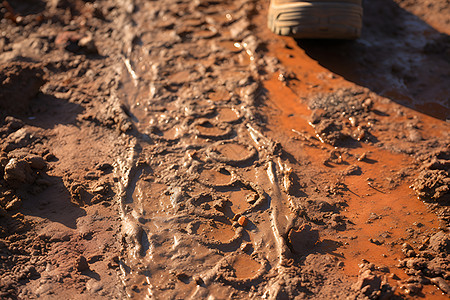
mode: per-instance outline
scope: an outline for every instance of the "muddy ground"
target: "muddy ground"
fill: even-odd
[[[450,6],[447,0],[390,0],[364,1],[364,33],[358,41],[305,41],[275,36],[265,26],[268,1],[161,0],[8,0],[0,3],[0,298],[5,299],[250,299],[447,299],[450,292],[450,207],[450,102]]]

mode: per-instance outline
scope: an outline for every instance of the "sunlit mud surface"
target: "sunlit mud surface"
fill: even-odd
[[[38,62],[39,53],[30,54],[17,45],[8,46],[13,36],[0,40],[6,52],[0,55],[7,78],[20,71],[38,100],[22,121],[6,116],[27,105],[15,99],[10,79],[3,82],[6,114],[0,113],[2,143],[0,148],[1,238],[33,224],[39,240],[31,242],[40,256],[24,255],[21,247],[0,242],[3,274],[0,295],[9,299],[28,298],[62,299],[69,296],[116,299],[448,299],[450,292],[449,179],[450,153],[449,98],[449,27],[446,1],[366,1],[363,37],[356,41],[305,41],[275,36],[266,27],[267,1],[246,0],[200,1],[178,0],[156,1],[130,0],[116,2],[103,0],[104,8],[82,1],[67,7],[57,1],[48,4],[50,11],[65,11],[66,21],[46,16],[45,26],[61,22],[66,30],[53,41],[64,45],[65,64],[48,49],[45,67],[20,60],[22,56]],[[95,17],[100,53],[75,35],[75,23],[85,30],[89,14]],[[23,184],[31,185],[23,209],[16,203]],[[21,22],[4,3],[1,12],[15,27]],[[19,273],[16,263],[27,263]],[[41,78],[45,72],[50,79],[48,84]],[[38,246],[52,240],[55,246]],[[30,22],[41,22],[30,13]],[[27,200],[38,202],[38,210]],[[66,198],[75,209],[63,204]],[[17,175],[20,168],[29,171]],[[22,33],[16,28],[14,38]]]
[[[431,286],[414,290],[398,262],[403,259],[402,244],[421,245],[424,237],[436,234],[442,224],[410,187],[409,172],[415,159],[404,153],[409,146],[393,140],[403,121],[412,119],[421,124],[421,140],[434,138],[448,140],[448,125],[425,115],[420,115],[379,96],[402,95],[409,100],[412,92],[419,101],[404,103],[415,108],[441,108],[423,111],[445,119],[448,109],[445,105],[448,86],[436,87],[434,94],[419,95],[394,72],[392,79],[357,75],[365,68],[355,68],[356,61],[349,57],[350,63],[327,61],[335,56],[327,50],[333,46],[342,55],[350,56],[352,47],[364,46],[367,53],[392,44],[404,47],[396,41],[383,40],[384,45],[377,45],[371,32],[355,43],[296,42],[291,39],[265,40],[270,34],[263,30],[264,14],[254,15],[257,3],[232,2],[223,12],[212,11],[212,6],[179,2],[175,10],[191,11],[177,22],[168,14],[163,25],[178,32],[176,37],[167,33],[164,49],[155,45],[144,31],[140,37],[140,46],[131,52],[131,65],[137,69],[124,74],[124,95],[142,137],[136,158],[124,203],[124,218],[134,226],[132,234],[126,233],[132,254],[125,262],[124,277],[130,281],[128,292],[132,298],[145,293],[158,297],[177,297],[236,296],[245,291],[256,297],[276,297],[280,295],[332,294],[330,286],[339,285],[344,293],[350,286],[336,279],[349,276],[346,282],[356,281],[363,268],[385,275],[383,293],[416,294],[438,299],[442,293]],[[342,274],[307,289],[298,282],[296,288],[284,289],[280,281],[298,279],[301,265],[314,268],[322,262]],[[339,128],[333,137],[325,130],[320,133],[316,127],[329,103],[321,101],[334,95],[339,102],[356,97],[341,109],[346,128]],[[402,49],[396,51],[411,69],[417,61],[426,66],[431,65],[413,49],[409,49],[409,60]],[[154,28],[160,21],[141,18],[140,28]],[[413,42],[415,34],[424,30],[417,24],[405,38]],[[353,84],[353,78],[358,78],[357,83],[372,82],[367,86],[379,95]],[[251,21],[259,25],[256,34],[248,31]],[[360,115],[351,102],[355,100],[364,112]],[[158,11],[157,6],[143,8],[145,12]],[[229,30],[218,30],[216,26],[228,24]],[[377,86],[389,81],[390,90]],[[382,76],[385,69],[381,66],[375,73]],[[125,96],[137,90],[134,100]],[[178,61],[182,63],[184,70],[177,71]],[[415,41],[418,48],[428,41]],[[318,112],[317,122],[310,115]],[[431,97],[435,103],[423,102]],[[133,71],[138,80],[132,80]],[[310,238],[313,244],[304,244]]]

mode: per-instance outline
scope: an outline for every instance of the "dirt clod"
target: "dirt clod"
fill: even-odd
[[[432,283],[439,287],[443,292],[450,295],[450,285],[441,277],[435,277],[430,279]]]
[[[79,256],[76,262],[76,268],[79,272],[83,272],[84,271],[89,270],[89,265],[86,258],[83,256]]]
[[[4,168],[4,178],[8,185],[14,188],[18,188],[24,185],[33,183],[35,179],[35,175],[30,166],[25,160],[15,159],[17,158],[12,158]]]
[[[14,62],[2,67],[0,70],[0,108],[3,113],[22,115],[27,114],[32,100],[39,92],[41,87],[45,83],[44,72],[40,66],[32,63],[18,62]],[[12,127],[17,128],[19,123],[16,122]]]

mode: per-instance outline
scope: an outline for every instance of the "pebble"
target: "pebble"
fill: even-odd
[[[238,223],[243,227],[245,227],[248,223],[248,219],[244,216],[242,216],[238,219]]]
[[[77,260],[76,267],[79,272],[83,272],[84,271],[89,270],[89,266],[87,260],[84,256],[80,256]]]

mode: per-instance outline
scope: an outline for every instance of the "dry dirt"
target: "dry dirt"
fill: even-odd
[[[450,292],[450,179],[449,175],[450,157],[450,6],[448,0],[365,0],[364,30],[358,41],[298,41],[273,35],[265,26],[268,0],[165,0],[8,0],[0,4],[0,299],[448,299]]]

